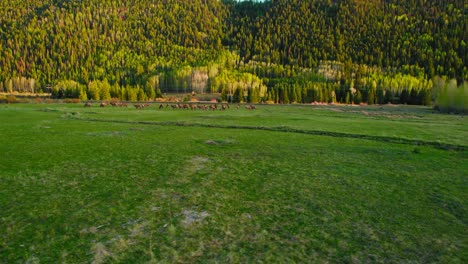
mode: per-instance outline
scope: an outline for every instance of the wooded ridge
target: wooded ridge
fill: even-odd
[[[222,93],[224,99],[284,102],[303,102],[309,96],[310,100],[350,102],[391,102],[398,98],[398,102],[425,104],[436,97],[428,91],[433,91],[436,76],[441,76],[443,80],[455,79],[461,84],[468,76],[467,63],[468,59],[467,44],[468,4],[461,0],[450,1],[398,0],[274,0],[262,2],[255,1],[209,0],[12,0],[0,2],[0,92],[51,92],[57,97],[75,97],[99,99],[114,97],[125,99],[150,99],[168,93],[209,92]],[[401,95],[405,90],[409,98],[401,100]]]

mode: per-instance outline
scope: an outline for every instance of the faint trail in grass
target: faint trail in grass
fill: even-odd
[[[351,138],[400,144],[420,146],[428,146],[444,150],[464,151],[468,150],[468,146],[445,143],[432,141],[428,141],[395,137],[377,136],[373,135],[357,134],[315,130],[308,130],[293,128],[285,126],[268,127],[262,126],[225,125],[215,124],[209,124],[185,122],[165,122],[143,121],[134,121],[114,120],[104,119],[86,118],[71,116],[70,119],[85,121],[96,122],[121,123],[126,124],[137,124],[146,125],[167,126],[196,127],[231,129],[253,130],[264,131],[281,132],[313,135],[334,137],[337,138]]]

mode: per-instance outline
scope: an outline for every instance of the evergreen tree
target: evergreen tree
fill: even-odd
[[[405,104],[409,103],[409,93],[407,89],[403,89],[400,95],[400,102],[401,104]]]
[[[412,89],[409,96],[408,101],[409,104],[416,105],[420,103],[419,100],[418,91],[416,89]]]
[[[391,90],[387,90],[385,91],[385,95],[384,102],[385,104],[392,103],[393,99],[393,92]]]
[[[362,102],[362,95],[359,89],[358,91],[357,89],[356,94],[354,97],[354,103],[357,104],[361,104]]]
[[[423,105],[431,105],[432,103],[432,96],[429,89],[424,89],[420,91],[418,95],[419,99],[419,103]]]
[[[384,90],[382,89],[377,89],[377,93],[376,96],[377,100],[377,104],[384,104],[385,102],[385,97]]]
[[[376,91],[374,88],[370,88],[367,95],[367,104],[372,105],[375,103]]]

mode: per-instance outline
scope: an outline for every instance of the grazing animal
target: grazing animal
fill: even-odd
[[[251,106],[249,105],[244,107],[248,110],[252,110]]]
[[[106,107],[107,105],[107,103],[103,102],[101,102],[100,105],[100,107]]]
[[[160,103],[159,109],[163,109],[163,105],[161,104]]]
[[[256,110],[256,106],[254,105],[250,105],[250,106],[252,110]]]
[[[90,107],[93,105],[89,102],[86,102],[84,105],[84,107]]]
[[[114,106],[114,107],[119,105],[119,103],[117,102],[110,102],[111,105]]]
[[[141,109],[145,106],[142,104],[134,104],[134,107],[137,109]]]

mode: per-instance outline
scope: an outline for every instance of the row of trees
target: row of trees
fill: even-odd
[[[405,88],[400,90],[386,89],[382,87],[378,88],[374,85],[357,89],[352,87],[348,88],[335,83],[322,83],[307,82],[303,83],[279,83],[267,92],[266,101],[274,103],[310,103],[315,102],[334,103],[357,104],[365,103],[370,105],[375,104],[383,104],[394,103],[420,105],[430,105],[432,102],[431,98],[432,94],[430,89],[425,88],[421,89],[414,88],[409,90]]]
[[[147,85],[142,87],[138,85],[134,86],[121,86],[115,82],[112,86],[106,79],[103,81],[91,81],[87,86],[71,80],[67,80],[61,81],[51,88],[51,94],[52,98],[78,98],[82,100],[105,100],[118,99],[126,101],[141,101],[152,100],[163,96],[159,88],[155,88],[151,82],[151,80],[148,81]]]
[[[221,94],[222,100],[233,102],[250,102],[255,103],[265,101],[282,103],[336,102],[350,104],[358,104],[362,103],[377,104],[395,103],[428,105],[435,101],[437,96],[442,90],[444,79],[438,78],[429,81],[423,77],[417,77],[407,74],[397,73],[392,75],[376,70],[368,69],[367,73],[359,72],[362,66],[356,66],[357,70],[353,72],[351,79],[337,78],[332,74],[330,78],[326,78],[307,69],[277,67],[273,65],[264,68],[274,69],[275,74],[269,74],[270,70],[259,70],[259,66],[245,65],[245,67],[236,70],[214,66],[192,68],[188,66],[163,74],[151,76],[143,85],[120,85],[115,81],[112,85],[107,79],[91,81],[85,84],[70,80],[61,80],[49,88],[53,98],[74,98],[100,100],[109,100],[113,98],[132,101],[151,100],[160,97],[165,93],[179,92],[185,94],[192,92],[202,93],[207,92]],[[12,92],[11,87],[18,90],[14,91],[34,91],[34,79],[17,78],[7,80],[4,84],[0,82],[0,87],[10,87],[3,92]],[[261,78],[248,71],[265,72],[269,76],[274,78]]]

